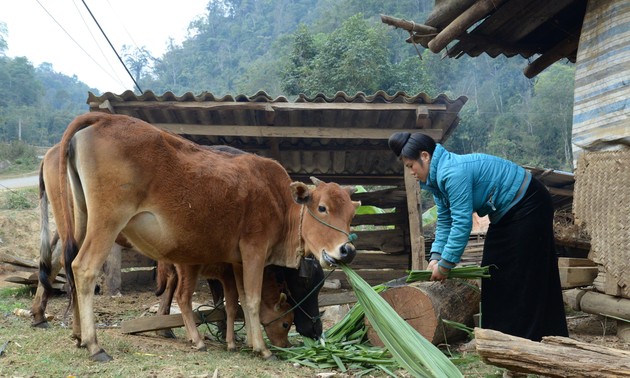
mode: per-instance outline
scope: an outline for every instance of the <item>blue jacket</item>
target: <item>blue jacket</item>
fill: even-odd
[[[522,167],[510,161],[486,154],[473,154],[459,155],[448,151],[438,143],[431,159],[427,182],[420,182],[421,188],[429,191],[434,195],[438,216],[435,239],[430,252],[441,253],[441,258],[451,263],[458,263],[468,242],[472,226],[472,213],[476,211],[479,216],[488,215],[491,223],[497,223],[507,211],[523,197],[531,179],[531,174]]]

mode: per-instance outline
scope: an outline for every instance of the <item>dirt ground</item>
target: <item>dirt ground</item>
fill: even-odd
[[[30,210],[0,210],[0,253],[37,261],[39,245],[39,208]],[[158,302],[150,287],[139,290],[135,288],[123,288],[122,295],[112,297],[100,295],[95,297],[94,307],[100,327],[118,327],[122,320],[150,314],[149,309]],[[571,337],[577,340],[603,346],[625,350],[630,350],[630,343],[623,342],[616,335],[616,321],[600,316],[580,313],[569,313],[567,317]],[[54,322],[64,322],[63,315],[67,305],[66,295],[58,295],[49,302],[48,313],[55,316]],[[16,270],[11,265],[0,263],[0,289],[6,287],[18,287],[22,285],[6,282],[5,278],[16,274]],[[209,291],[201,289],[195,294],[194,301],[201,304],[210,302]],[[173,347],[190,348],[187,343],[183,339],[173,342]],[[148,354],[154,346],[151,341],[142,343]],[[325,331],[333,325],[334,320],[326,320],[324,324]],[[113,329],[112,334],[118,334],[122,337],[128,337]],[[157,338],[149,338],[156,343],[164,342]]]

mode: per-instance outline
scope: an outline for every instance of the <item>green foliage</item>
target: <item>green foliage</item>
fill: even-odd
[[[8,162],[10,166],[1,172],[5,173],[18,173],[31,172],[37,169],[39,165],[39,161],[36,149],[32,146],[20,141],[14,141],[10,143],[0,143],[0,161]]]
[[[434,225],[437,221],[437,206],[434,205],[434,206],[423,212],[422,217],[422,223],[423,227],[426,227],[430,225]]]
[[[383,209],[375,206],[369,205],[362,205],[356,209],[356,214],[358,215],[371,214],[381,214],[387,212]],[[367,191],[364,186],[358,185],[356,186],[355,187],[355,193],[364,193]]]
[[[7,190],[0,192],[0,209],[17,210],[24,210],[36,208],[39,205],[38,188],[26,188],[28,189],[11,190]]]
[[[86,111],[87,107],[85,103],[89,87],[75,77],[69,77],[54,71],[51,64],[45,62],[36,68],[25,58],[9,58],[0,56],[0,142],[8,143],[12,141],[20,140],[33,145],[50,146],[59,141],[64,129],[75,116]]]
[[[408,32],[382,24],[380,14],[422,22],[435,4],[430,0],[266,0],[262,1],[214,0],[208,2],[206,12],[193,20],[189,26],[190,37],[178,45],[171,40],[166,53],[159,57],[151,57],[145,49],[123,46],[123,58],[144,91],[150,90],[159,95],[169,91],[177,94],[210,92],[217,96],[244,94],[251,96],[262,89],[272,97],[323,94],[332,95],[341,90],[351,95],[361,92],[370,95],[382,90],[389,94],[404,92],[412,96],[423,92],[433,97],[444,94],[453,99],[464,95],[469,99],[461,111],[459,126],[445,144],[456,153],[484,152],[506,157],[520,164],[572,171],[571,135],[574,69],[570,64],[556,63],[530,81],[521,72],[527,61],[519,57],[463,56],[457,59],[443,59],[440,55],[406,42]],[[85,102],[87,91],[99,92],[74,78],[57,73],[48,62],[35,67],[25,58],[6,58],[6,25],[0,22],[0,143],[21,140],[31,145],[50,146],[59,141],[66,126],[75,116],[88,110]]]
[[[5,22],[1,21],[0,22],[0,56],[3,56],[8,47],[7,40],[6,42],[7,32],[7,26]]]
[[[27,162],[30,161],[37,161],[36,149],[34,147],[27,144],[21,141],[13,141],[9,143],[0,143],[0,160],[19,161]]]

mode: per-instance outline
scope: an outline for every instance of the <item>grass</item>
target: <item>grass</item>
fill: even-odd
[[[4,190],[0,190],[0,209],[7,210],[27,210],[36,208],[39,204],[39,189],[36,187],[25,188]]]
[[[139,335],[123,335],[118,328],[99,328],[97,332],[99,343],[115,359],[108,363],[96,363],[89,361],[87,351],[76,347],[71,337],[71,330],[56,318],[49,329],[37,329],[30,327],[30,319],[14,316],[13,308],[30,308],[32,294],[28,288],[0,288],[0,347],[9,341],[0,359],[0,376],[45,377],[91,376],[106,377],[212,377],[216,368],[220,377],[313,377],[320,373],[336,373],[338,377],[351,377],[357,370],[344,373],[336,366],[326,367],[299,366],[280,358],[273,361],[265,361],[255,356],[245,347],[234,353],[227,352],[224,345],[213,338],[205,343],[209,349],[205,352],[193,351],[186,340],[183,328],[174,329],[177,339],[165,339],[157,337],[151,332]],[[95,308],[98,318],[97,323],[120,324],[121,319],[138,318],[146,309],[139,303],[133,303],[132,296],[123,295],[120,299],[101,296],[95,297]],[[501,377],[502,369],[483,364],[475,353],[464,353],[454,352],[449,355],[466,377],[481,377],[494,378]],[[64,295],[52,297],[49,306],[50,313],[62,314],[68,301]],[[366,377],[387,377],[387,373],[374,369]],[[299,335],[290,334],[291,342],[299,347],[303,340]],[[109,310],[102,313],[103,306],[98,301],[110,302]],[[203,335],[208,332],[208,326],[202,325],[198,328]],[[410,377],[406,372],[399,370],[395,373],[400,377]],[[241,329],[238,334],[244,339],[245,330]]]
[[[102,377],[201,377],[212,376],[216,369],[220,377],[313,377],[319,372],[305,367],[295,367],[289,362],[278,360],[265,361],[255,356],[246,348],[234,353],[225,351],[225,346],[216,342],[206,342],[208,348],[207,352],[193,351],[183,337],[183,330],[177,329],[178,339],[174,340],[160,338],[151,333],[140,335],[123,335],[118,328],[99,328],[97,332],[100,344],[115,360],[108,363],[96,363],[88,360],[87,350],[76,347],[71,339],[71,330],[56,320],[49,329],[38,329],[30,327],[30,319],[15,316],[12,312],[14,307],[29,308],[32,298],[28,290],[4,289],[0,292],[0,307],[2,311],[0,322],[0,347],[8,342],[0,360],[0,376],[77,377],[95,376]],[[65,301],[65,297],[55,299]],[[140,310],[134,316],[139,316]]]

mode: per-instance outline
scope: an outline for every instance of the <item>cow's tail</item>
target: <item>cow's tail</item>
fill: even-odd
[[[40,283],[44,289],[44,295],[47,297],[51,295],[53,289],[50,283],[50,278],[52,267],[52,250],[50,238],[48,208],[48,201],[43,174],[43,160],[40,166],[39,177],[40,216],[40,252],[39,273],[38,277]]]
[[[79,184],[79,177],[74,164],[71,164],[73,159],[74,150],[71,142],[74,136],[78,131],[95,124],[102,123],[107,115],[104,113],[95,112],[84,114],[77,117],[69,124],[63,135],[60,143],[59,176],[60,183],[59,188],[60,199],[62,211],[62,221],[64,225],[64,235],[60,235],[64,248],[63,252],[64,260],[64,264],[67,280],[71,293],[76,293],[74,277],[71,264],[77,255],[79,250],[77,242],[74,235],[74,217],[72,213],[71,202],[72,193],[68,193],[71,175],[72,179],[76,179],[75,183]],[[81,190],[80,185],[74,185],[74,190]]]

